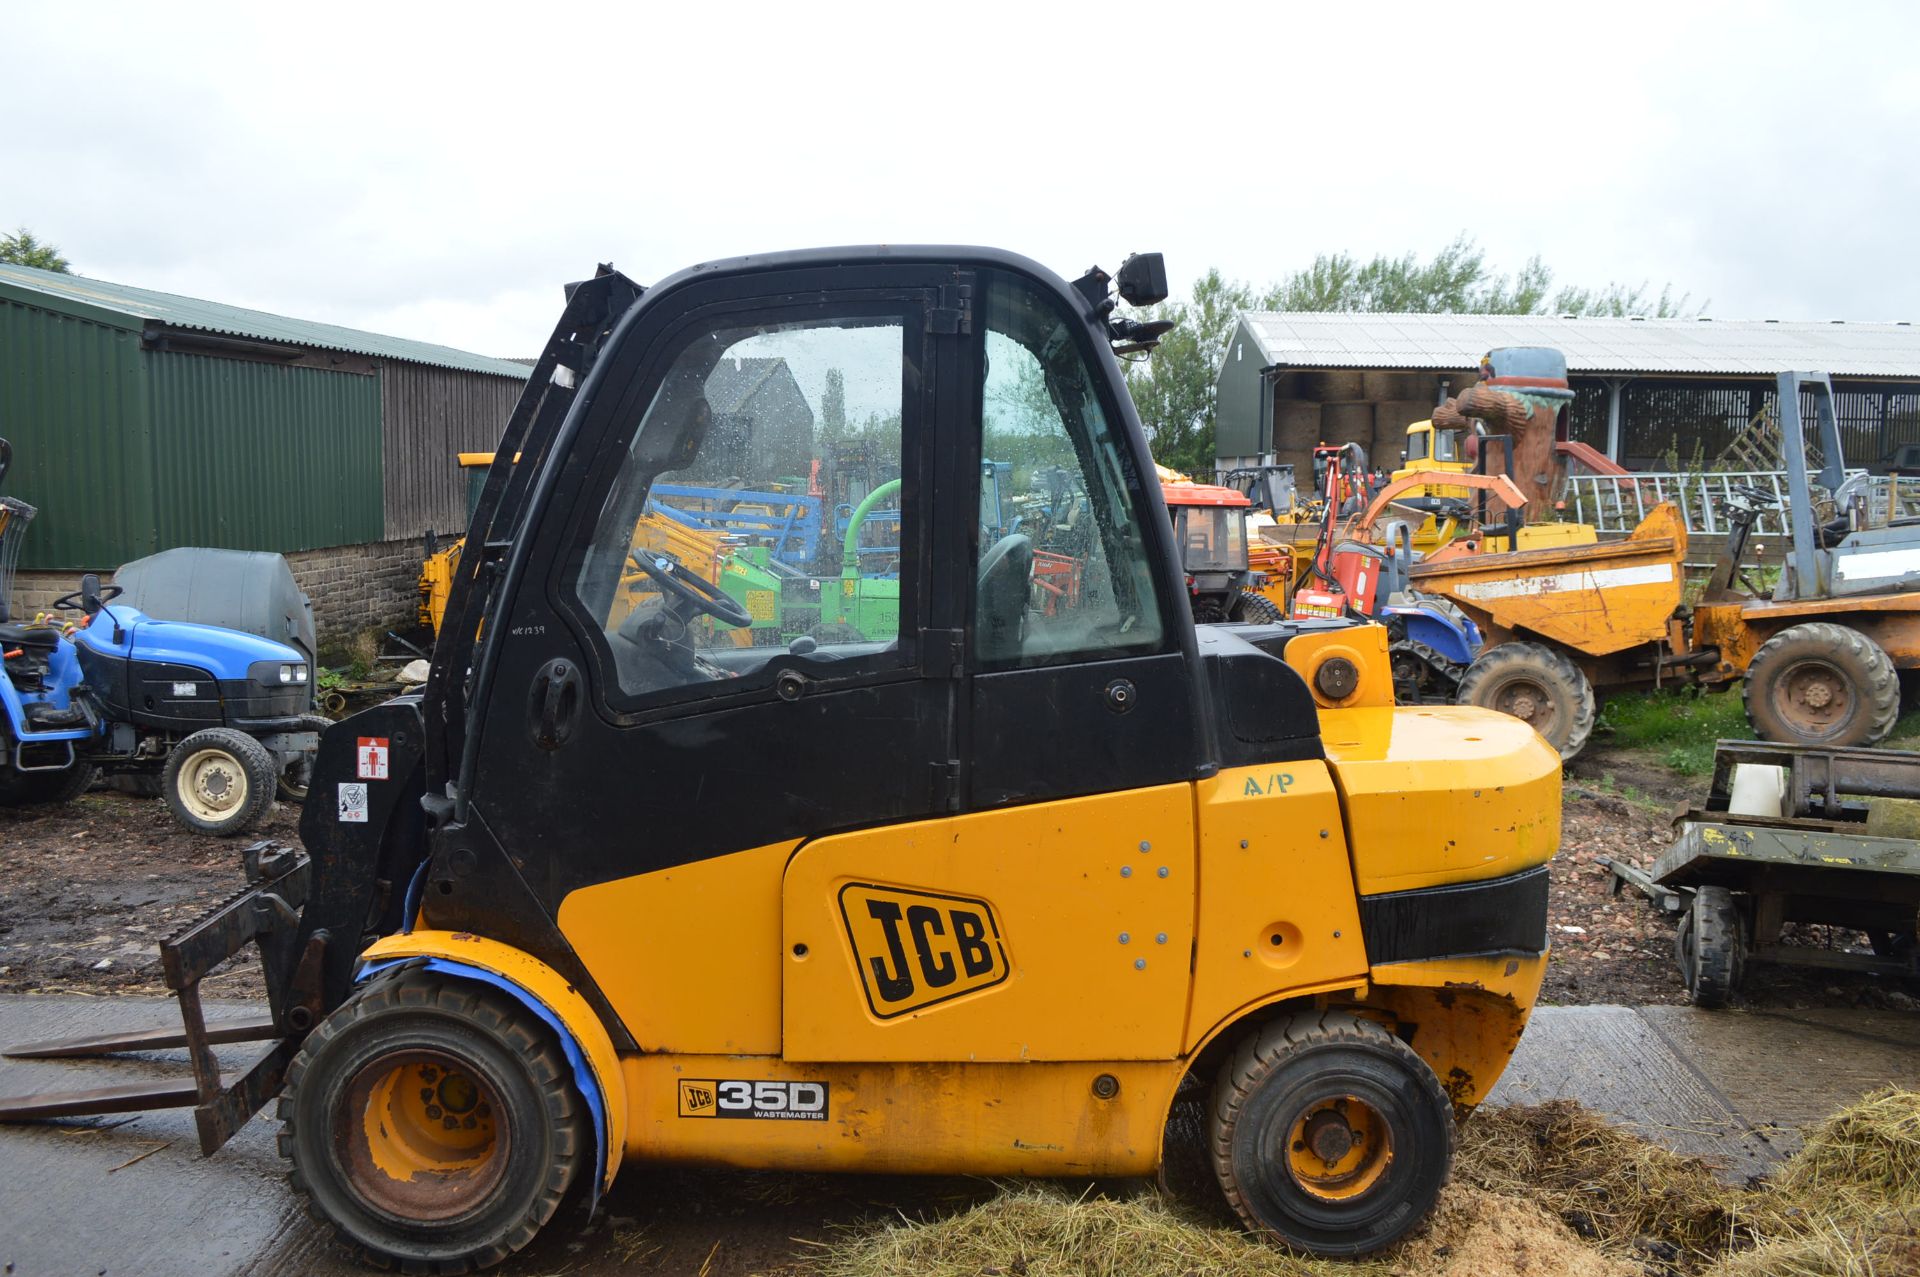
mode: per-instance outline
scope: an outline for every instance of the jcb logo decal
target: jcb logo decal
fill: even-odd
[[[678,1115],[683,1118],[725,1118],[775,1120],[826,1121],[828,1113],[829,1097],[828,1083],[808,1081],[702,1079],[680,1081]]]
[[[840,906],[871,1011],[884,1019],[998,984],[1008,978],[1009,966],[992,908],[983,900],[857,883],[841,888]]]

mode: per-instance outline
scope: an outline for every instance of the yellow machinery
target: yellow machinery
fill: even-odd
[[[730,555],[725,535],[696,529],[664,516],[650,513],[636,521],[632,546],[635,551],[664,554],[711,579],[720,579]],[[464,536],[441,547],[430,542],[417,583],[417,622],[438,636],[464,542]],[[642,598],[659,594],[647,573],[634,567],[621,575],[621,588],[615,593],[606,622],[614,626],[627,617]],[[460,467],[467,472],[471,506],[495,455],[490,452],[464,452],[457,455]],[[744,644],[746,634],[738,635]]]
[[[1901,671],[1920,670],[1920,543],[1891,486],[1846,476],[1830,381],[1822,374],[1788,373],[1777,377],[1790,530],[1782,578],[1764,593],[1744,576],[1745,549],[1757,520],[1778,498],[1756,489],[1730,489],[1724,503],[1730,534],[1697,604],[1683,605],[1686,528],[1675,506],[1659,504],[1625,541],[1474,555],[1467,546],[1448,547],[1412,571],[1414,588],[1449,599],[1482,628],[1487,647],[1459,682],[1459,700],[1505,710],[1531,721],[1567,758],[1579,751],[1594,718],[1595,689],[1650,687],[1683,681],[1716,688],[1738,680],[1755,735],[1777,742],[1826,748],[1872,744],[1889,733],[1899,716]],[[1817,527],[1800,410],[1806,395],[1816,404],[1824,464],[1817,484],[1833,502],[1833,519]]]
[[[384,1265],[447,1274],[502,1261],[551,1219],[570,1188],[597,1195],[628,1161],[777,1169],[1069,1176],[1146,1175],[1160,1165],[1176,1095],[1206,1095],[1208,1148],[1223,1191],[1248,1228],[1327,1256],[1377,1251],[1420,1224],[1449,1173],[1456,1122],[1486,1098],[1517,1044],[1545,972],[1548,868],[1560,834],[1560,760],[1526,724],[1476,707],[1396,707],[1385,628],[1335,622],[1195,626],[1170,518],[1114,353],[1142,350],[1165,328],[1115,316],[1109,289],[1134,306],[1166,296],[1157,254],[1067,284],[1028,260],[993,250],[895,247],[758,255],[684,272],[645,291],[610,269],[576,286],[500,446],[543,463],[484,496],[470,526],[499,551],[497,572],[459,562],[426,688],[345,720],[323,736],[296,848],[252,848],[249,891],[167,945],[162,967],[177,990],[198,1084],[116,1091],[113,1110],[192,1103],[209,1153],[275,1095],[293,1186],[349,1245]],[[844,368],[901,472],[865,499],[898,501],[898,595],[885,624],[748,649],[704,641],[696,620],[743,629],[750,613],[692,567],[632,555],[633,530],[657,477],[779,450],[788,472],[819,451],[816,368]],[[1033,539],[982,519],[982,459],[1011,437],[1089,505],[1076,605],[1036,607]],[[271,1046],[245,1075],[222,1076],[199,1015],[198,979],[252,940],[264,957]],[[98,1110],[97,1091],[0,1101],[14,1120]],[[613,623],[606,608],[636,558],[656,575],[657,596]],[[999,388],[1031,385],[1016,432],[994,419]]]

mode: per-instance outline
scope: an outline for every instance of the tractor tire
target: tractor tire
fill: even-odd
[[[1858,631],[1831,622],[1796,625],[1773,636],[1757,651],[1746,671],[1743,692],[1748,720],[1758,736],[1774,742],[1832,746],[1872,745],[1890,733],[1900,713],[1900,686],[1897,672],[1885,651]]]
[[[168,756],[162,778],[162,795],[175,818],[188,829],[220,837],[234,836],[255,828],[272,807],[277,783],[277,764],[272,754],[254,738],[237,730],[225,727],[204,729],[191,735],[175,746]]]
[[[1229,612],[1229,619],[1236,622],[1260,624],[1273,624],[1282,622],[1284,618],[1278,606],[1268,596],[1249,590],[1243,590]]]
[[[1564,762],[1580,754],[1593,729],[1597,710],[1593,688],[1584,673],[1562,652],[1539,643],[1519,641],[1492,647],[1476,658],[1461,678],[1455,701],[1497,710],[1527,722],[1557,751]]]
[[[1692,1004],[1706,1009],[1725,1006],[1737,990],[1743,974],[1745,957],[1745,929],[1741,914],[1730,890],[1720,886],[1702,886],[1696,890],[1691,906],[1682,917],[1676,935],[1676,952],[1685,986]]]
[[[276,793],[281,800],[296,804],[304,804],[309,788],[314,755],[308,755],[289,764],[276,780]],[[299,715],[298,726],[293,730],[323,733],[334,724],[332,719],[317,713]]]
[[[593,1173],[593,1135],[560,1043],[549,1028],[505,993],[472,982],[415,969],[377,978],[329,1015],[307,1038],[290,1066],[279,1106],[278,1152],[291,1163],[289,1181],[314,1215],[367,1262],[412,1273],[454,1274],[494,1265],[526,1245],[555,1212],[578,1172]]]
[[[57,772],[18,771],[9,766],[0,767],[0,807],[14,807],[63,804],[77,798],[89,788],[96,777],[97,770],[92,764],[79,763]]]
[[[1408,1045],[1378,1023],[1341,1013],[1306,1012],[1268,1024],[1246,1038],[1222,1069],[1212,1094],[1209,1133],[1214,1169],[1229,1203],[1248,1228],[1269,1233],[1291,1247],[1327,1257],[1347,1258],[1377,1251],[1399,1240],[1428,1216],[1450,1171],[1454,1145],[1453,1108],[1433,1071]]]

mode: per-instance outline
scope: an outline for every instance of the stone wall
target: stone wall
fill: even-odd
[[[416,587],[422,559],[422,543],[418,538],[334,547],[285,555],[300,588],[311,598],[319,641],[323,648],[337,645],[370,628],[404,628],[414,624]],[[19,621],[30,620],[35,612],[49,609],[53,600],[78,588],[81,570],[54,572],[19,572],[11,594],[12,616]],[[99,569],[103,582],[111,581],[111,570]]]
[[[375,627],[400,629],[413,626],[416,612],[416,587],[422,564],[423,546],[420,538],[411,538],[301,552],[285,556],[300,588],[311,598],[319,641],[323,648],[346,641],[358,633]]]

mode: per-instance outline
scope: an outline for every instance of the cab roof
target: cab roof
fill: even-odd
[[[1238,491],[1224,486],[1186,482],[1166,482],[1161,485],[1164,499],[1168,506],[1203,506],[1250,507],[1252,503],[1249,497]]]

